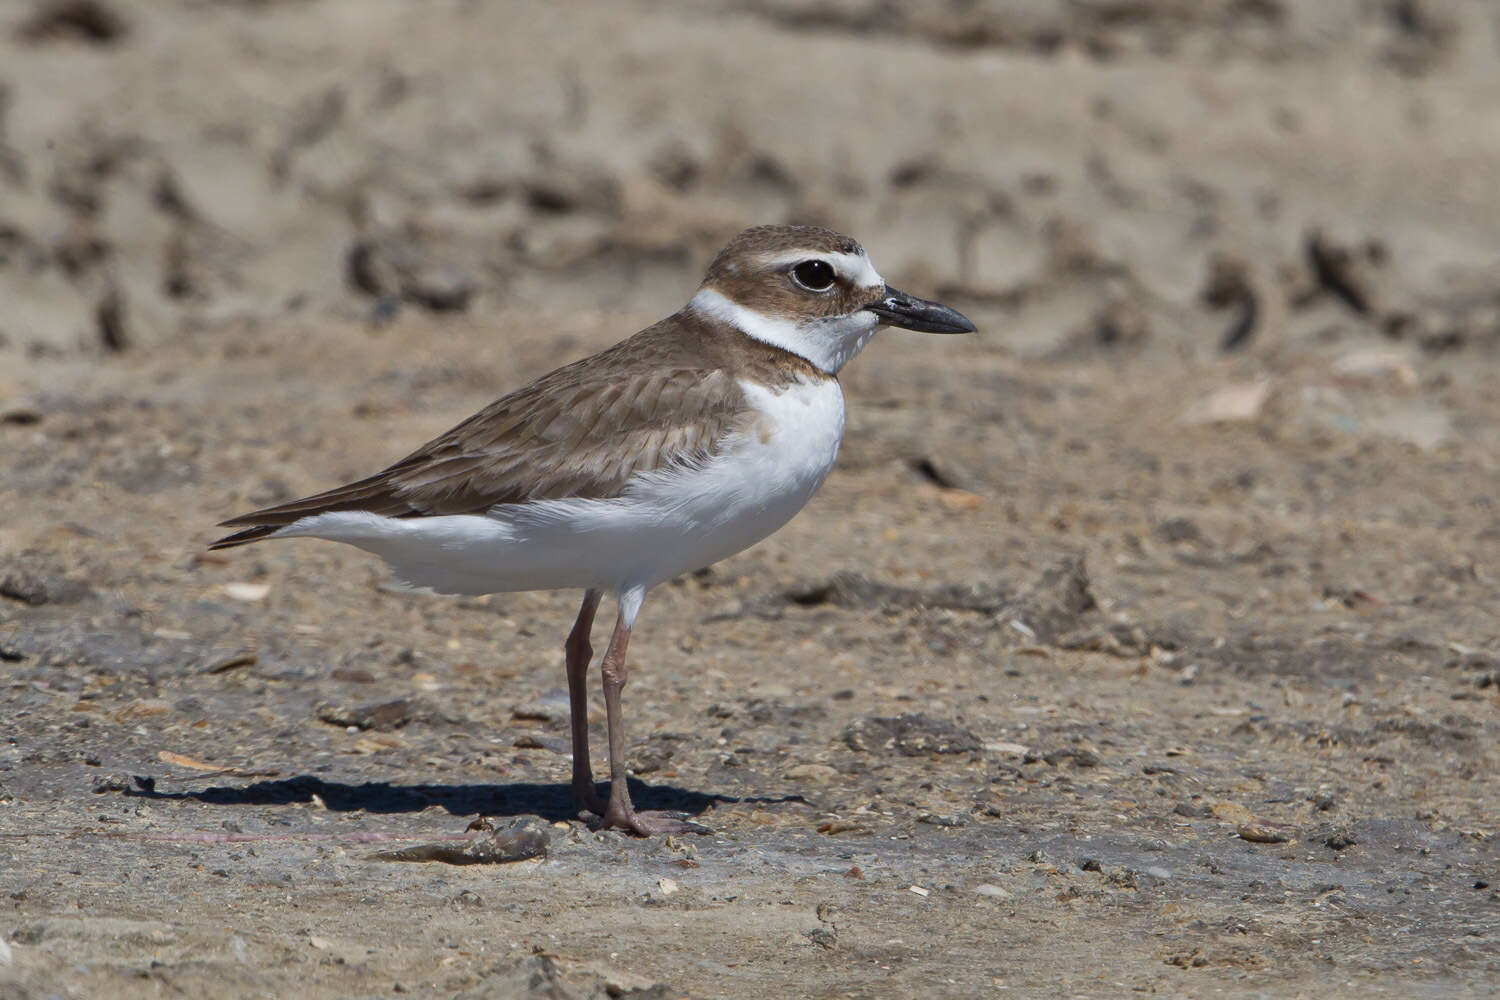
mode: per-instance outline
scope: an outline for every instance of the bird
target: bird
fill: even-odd
[[[803,508],[833,468],[845,426],[845,399],[838,375],[883,326],[939,334],[975,333],[975,324],[948,306],[897,291],[882,278],[859,242],[831,230],[807,225],[761,225],[738,233],[713,259],[700,286],[682,309],[605,350],[552,371],[501,398],[376,474],[320,493],[229,518],[219,526],[238,529],[209,545],[219,550],[268,539],[308,537],[346,543],[380,556],[404,584],[446,594],[473,595],[530,590],[583,590],[582,604],[563,648],[571,715],[572,792],[580,817],[642,836],[702,829],[671,813],[636,810],[629,793],[622,692],[629,677],[625,654],[645,598],[656,585],[743,551],[779,529]],[[607,721],[609,780],[607,796],[599,794],[590,765],[587,686],[594,618],[606,591],[616,597],[617,618],[600,666]]]

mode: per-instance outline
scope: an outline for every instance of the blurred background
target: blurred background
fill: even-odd
[[[1484,995],[1493,990],[1500,928],[1500,751],[1500,6],[1490,0],[639,0],[591,3],[455,0],[0,0],[0,901],[0,996],[190,995],[756,996],[789,979],[812,996],[1161,995]],[[209,554],[218,519],[368,475],[507,391],[676,311],[732,233],[765,222],[823,223],[859,239],[893,285],[959,307],[981,327],[972,338],[884,332],[840,375],[851,405],[838,468],[802,515],[750,551],[654,590],[635,635],[627,704],[637,804],[691,810],[716,835],[663,844],[596,832],[570,814],[561,643],[578,595],[528,592],[457,601],[396,591],[379,561],[347,546],[277,543]],[[353,846],[361,836],[448,837],[478,815],[546,821],[548,861],[495,868],[375,863]]]
[[[337,316],[382,321],[405,309],[445,315],[513,309],[662,315],[681,304],[711,253],[741,226],[772,221],[825,223],[863,240],[888,278],[972,312],[995,348],[1027,355],[1151,352],[1198,356],[1275,340],[1297,351],[1353,342],[1438,352],[1492,346],[1500,335],[1499,93],[1496,8],[1483,0],[918,0],[737,0],[576,4],[382,0],[12,0],[0,17],[0,358],[101,356],[217,329]]]

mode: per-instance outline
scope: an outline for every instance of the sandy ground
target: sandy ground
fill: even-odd
[[[105,1],[6,5],[0,16],[0,949],[0,996],[1206,996],[1483,996],[1500,980],[1496,751],[1500,694],[1500,233],[1498,23],[1488,3],[1082,3],[640,2],[603,6],[313,0],[229,3]],[[886,332],[844,374],[851,421],[836,473],[803,515],[758,548],[653,592],[637,629],[627,701],[638,804],[687,811],[709,832],[655,842],[595,831],[569,814],[561,647],[578,595],[538,593],[460,600],[399,593],[376,560],[329,544],[289,543],[208,555],[216,519],[370,472],[526,379],[620,338],[685,301],[710,253],[742,224],[821,221],[861,238],[892,282],[963,308],[983,329],[965,340]],[[528,859],[476,865],[391,860],[415,844],[449,848],[481,816]]]

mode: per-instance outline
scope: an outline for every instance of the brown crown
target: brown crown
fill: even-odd
[[[859,254],[864,250],[856,240],[831,230],[814,226],[764,225],[746,229],[732,239],[709,265],[702,287],[714,289],[732,301],[766,315],[837,317],[851,313],[879,299],[884,290],[853,287],[841,275],[831,291],[821,294],[811,293],[796,285],[785,271],[790,269],[785,265],[773,266],[765,260],[796,251],[807,251],[810,257],[823,253]]]

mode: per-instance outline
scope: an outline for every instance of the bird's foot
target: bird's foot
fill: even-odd
[[[579,818],[584,818],[585,814],[590,814],[596,818],[601,818],[606,815],[608,808],[608,799],[600,796],[591,782],[584,786],[575,786],[574,791],[575,804]]]
[[[616,827],[643,837],[682,833],[705,834],[712,832],[708,827],[688,820],[683,814],[660,811],[637,811],[630,807],[618,808],[611,801],[602,814],[601,829]]]

